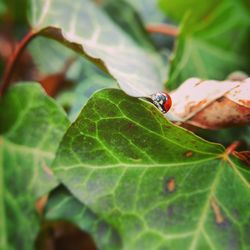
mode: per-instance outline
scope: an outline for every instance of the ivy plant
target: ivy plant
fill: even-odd
[[[2,44],[0,50],[0,74],[2,78],[0,91],[0,249],[49,249],[123,250],[204,249],[250,249],[250,209],[250,148],[249,141],[250,94],[249,68],[250,6],[247,0],[214,0],[203,4],[199,0],[157,1],[73,0],[22,0],[22,11],[17,0],[8,1],[0,0],[0,37]],[[180,102],[184,108],[185,114],[193,123],[175,117]],[[203,84],[207,86],[200,100],[195,90]],[[166,103],[172,106],[167,114],[161,108]],[[210,124],[221,118],[227,118],[227,123]],[[200,126],[210,117],[215,118],[205,127]],[[202,116],[203,123],[196,122]],[[215,89],[220,85],[220,93]]]

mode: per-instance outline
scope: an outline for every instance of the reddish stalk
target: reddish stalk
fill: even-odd
[[[0,87],[0,96],[4,95],[3,94],[10,84],[11,78],[16,66],[23,51],[31,40],[38,34],[32,30],[30,30],[25,36],[18,44],[13,53],[10,57],[5,68],[5,70],[3,76],[2,83]]]
[[[239,141],[235,141],[227,147],[225,152],[227,156],[228,155],[229,155],[233,153],[236,149],[237,148],[241,145],[241,142]]]
[[[176,27],[171,25],[163,24],[150,24],[146,26],[146,30],[151,33],[158,33],[164,35],[175,37],[177,37],[179,33],[179,29]]]

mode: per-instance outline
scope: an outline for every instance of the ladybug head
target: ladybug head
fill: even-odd
[[[163,92],[158,92],[158,93],[151,95],[152,100],[155,106],[159,109],[160,109],[160,111],[164,113],[168,112],[168,111],[170,108],[172,104],[171,98],[167,93]]]

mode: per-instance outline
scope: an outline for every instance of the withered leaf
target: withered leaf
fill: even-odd
[[[208,80],[204,81],[198,78],[191,78],[186,81],[176,90],[171,93],[172,100],[173,104],[167,116],[170,120],[184,123],[207,129],[219,129],[227,127],[242,125],[250,125],[250,77],[242,81],[232,81],[228,80],[222,81]]]

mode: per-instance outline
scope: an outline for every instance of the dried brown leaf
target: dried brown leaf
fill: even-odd
[[[223,81],[219,81],[209,80],[203,81],[197,78],[191,78],[186,81],[176,90],[171,93],[172,100],[173,104],[170,111],[167,115],[169,119],[175,121],[193,125],[197,127],[208,129],[219,129],[233,126],[250,125],[250,77],[242,81],[233,81],[229,80]]]

